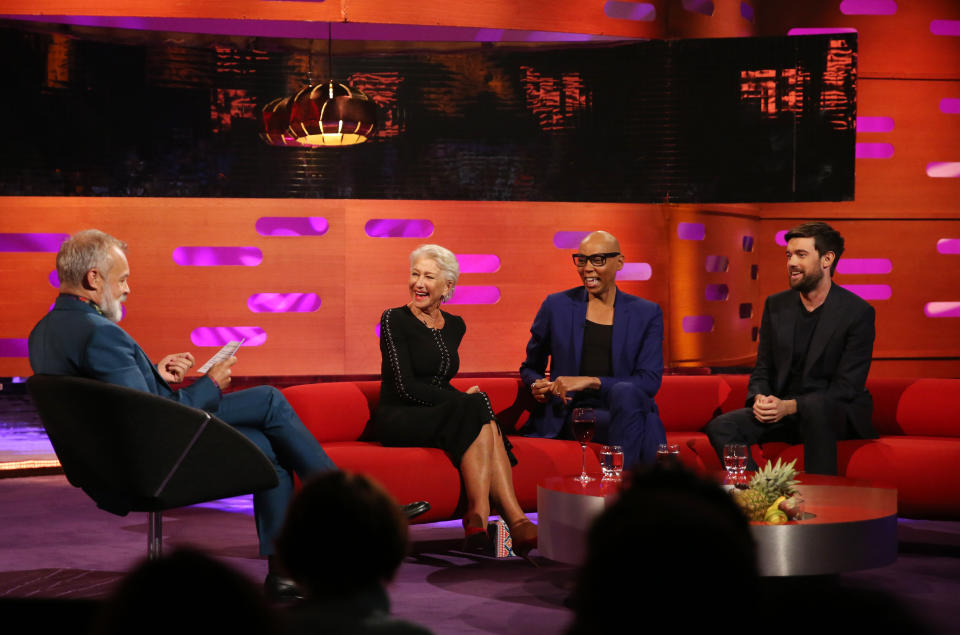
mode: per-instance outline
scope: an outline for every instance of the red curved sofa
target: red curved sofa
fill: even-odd
[[[960,419],[954,405],[960,398],[960,379],[870,379],[867,384],[875,400],[873,422],[881,436],[878,440],[841,441],[839,452],[840,474],[892,485],[898,489],[900,515],[918,518],[960,518],[960,480],[955,477],[960,461]],[[384,485],[399,502],[428,499],[433,508],[416,522],[428,522],[459,517],[464,502],[459,474],[442,451],[432,448],[388,448],[377,443],[367,423],[379,397],[379,381],[309,383],[282,390],[306,425],[340,467],[369,474]],[[715,414],[744,406],[748,375],[715,375],[695,376],[667,375],[656,398],[670,441],[681,444],[681,461],[699,471],[721,470],[720,462],[701,429]],[[581,450],[576,442],[521,437],[513,433],[526,422],[533,402],[520,380],[515,378],[457,378],[452,383],[462,391],[476,384],[488,394],[500,421],[509,434],[519,464],[512,470],[518,497],[525,510],[536,511],[536,483],[548,475],[580,473]],[[754,451],[758,464],[781,457],[802,463],[802,447],[772,442]],[[587,452],[588,471],[600,471],[595,453]]]

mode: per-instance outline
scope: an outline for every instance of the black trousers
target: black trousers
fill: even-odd
[[[774,423],[759,422],[754,416],[751,408],[743,408],[719,415],[703,428],[722,463],[724,446],[731,443],[741,443],[749,445],[771,442],[802,443],[804,447],[804,472],[831,475],[838,474],[837,453],[837,440],[847,438],[847,409],[845,405],[818,395],[805,401],[804,410]],[[748,454],[748,469],[757,470],[757,465]]]

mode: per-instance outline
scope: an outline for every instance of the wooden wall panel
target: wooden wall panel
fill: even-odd
[[[489,0],[479,3],[451,2],[444,0],[344,0],[337,2],[278,0],[205,0],[201,2],[169,2],[162,0],[139,0],[133,4],[128,0],[4,0],[1,13],[16,15],[53,15],[162,17],[191,19],[274,20],[474,27],[562,32],[649,38],[663,37],[667,0],[644,0],[655,9],[654,20],[636,20],[611,18],[604,13],[605,0],[584,1],[580,0]]]
[[[205,199],[8,197],[0,200],[1,232],[74,232],[94,226],[129,242],[132,289],[123,325],[155,359],[171,351],[190,350],[203,359],[217,349],[191,345],[190,331],[201,326],[259,326],[268,333],[265,345],[242,348],[236,370],[238,375],[330,375],[378,373],[380,361],[375,329],[383,309],[407,303],[408,253],[418,244],[435,241],[459,253],[494,253],[502,260],[499,272],[462,275],[460,285],[495,285],[500,291],[500,301],[491,305],[450,305],[449,310],[466,318],[469,333],[461,351],[463,372],[512,371],[520,367],[532,317],[546,294],[580,284],[567,250],[554,247],[554,232],[604,228],[619,236],[628,259],[650,263],[654,273],[650,280],[623,282],[621,288],[663,304],[668,300],[666,226],[659,206],[580,204],[268,199]],[[57,296],[47,279],[54,266],[54,254],[4,253],[0,254],[3,338],[24,338]],[[186,267],[173,263],[172,253],[177,246],[256,246],[264,253],[260,266]],[[261,216],[322,216],[330,222],[326,235],[314,237],[259,236],[254,226]],[[309,292],[321,295],[321,309],[310,313],[252,313],[246,303],[251,294]],[[364,230],[367,221],[378,218],[418,218],[432,221],[435,233],[427,238],[371,238]],[[0,377],[30,374],[25,358],[0,358]]]
[[[759,285],[750,276],[751,267],[758,261],[755,247],[752,251],[744,251],[744,238],[752,239],[755,246],[759,231],[758,207],[745,206],[674,206],[670,208],[669,228],[671,260],[670,271],[670,300],[667,318],[670,328],[669,350],[672,363],[678,366],[729,366],[753,363],[757,346],[751,337],[751,328],[759,322]],[[713,320],[712,330],[705,332],[690,332],[684,328],[684,319],[692,316],[704,316]],[[702,240],[683,239],[678,228],[681,223],[704,225],[704,236]],[[725,300],[710,299],[707,295],[708,285],[726,285],[729,292]],[[726,270],[708,271],[707,261],[725,257],[728,263]],[[740,317],[740,304],[751,304],[755,311],[748,317]]]

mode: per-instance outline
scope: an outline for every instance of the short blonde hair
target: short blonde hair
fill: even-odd
[[[435,244],[425,244],[419,246],[410,253],[410,266],[413,267],[419,260],[426,259],[430,259],[436,262],[442,274],[451,284],[449,291],[441,298],[444,302],[448,301],[452,296],[456,286],[460,271],[458,262],[453,252],[446,248]]]

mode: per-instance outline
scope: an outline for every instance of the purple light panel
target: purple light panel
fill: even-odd
[[[857,142],[855,145],[855,159],[887,159],[894,156],[894,146],[889,143],[865,143]]]
[[[755,241],[754,237],[749,235],[742,236],[742,241],[741,246],[743,251],[748,253],[753,251]]]
[[[714,13],[714,2],[711,0],[682,0],[682,5],[685,10],[689,12],[693,12],[708,16],[712,16]]]
[[[857,119],[856,128],[857,132],[870,133],[879,133],[894,131],[895,123],[893,117],[884,117],[880,116],[876,117],[860,116]]]
[[[790,230],[782,230],[777,232],[775,237],[775,241],[777,245],[784,246],[788,246],[785,238],[786,233]]]
[[[754,10],[752,6],[745,2],[740,2],[740,13],[742,18],[750,22],[754,22],[755,15]]]
[[[261,293],[252,295],[248,299],[248,308],[253,312],[270,312],[274,313],[293,312],[312,312],[318,310],[321,305],[321,298],[316,293]]]
[[[849,285],[840,285],[844,288],[852,292],[866,300],[888,300],[892,295],[892,290],[890,285],[880,284],[853,284]]]
[[[847,274],[886,274],[892,272],[892,262],[888,259],[864,259],[842,258],[837,264],[837,272]]]
[[[183,246],[175,248],[172,256],[175,263],[182,266],[257,266],[261,263],[263,258],[261,250],[255,247],[223,247],[201,246],[190,247]]]
[[[677,234],[679,239],[684,240],[695,240],[697,241],[704,240],[705,236],[705,225],[700,223],[679,222],[677,228]]]
[[[48,276],[48,281],[51,286],[55,288],[59,288],[60,282],[56,270],[52,270]]]
[[[368,236],[382,238],[425,238],[433,235],[434,225],[430,220],[424,219],[371,219],[365,225],[365,231]]]
[[[684,316],[682,319],[682,328],[685,333],[698,333],[709,332],[713,330],[714,320],[712,316],[706,315],[701,315],[697,316]]]
[[[857,29],[848,27],[830,28],[821,28],[815,27],[813,28],[792,28],[788,30],[788,36],[816,35],[829,34],[857,33]]]
[[[0,357],[20,357],[18,358],[28,357],[28,340],[25,338],[0,338]]]
[[[960,114],[960,99],[956,98],[942,98],[939,104],[940,109],[943,113],[952,114]]]
[[[960,254],[960,239],[940,239],[937,243],[937,249],[938,253],[956,255]]]
[[[68,238],[70,234],[52,233],[0,233],[0,252],[36,252],[57,253],[61,244]]]
[[[960,20],[933,20],[930,24],[930,30],[934,35],[953,36],[960,36]]]
[[[727,284],[708,284],[705,289],[705,298],[709,301],[726,301],[729,295],[729,289]]]
[[[453,296],[446,302],[449,304],[496,304],[500,298],[500,290],[495,286],[457,286],[454,291]]]
[[[759,266],[755,264],[754,263],[751,267],[750,272],[750,276],[752,280],[757,280],[759,276]]]
[[[743,303],[739,305],[738,312],[740,319],[748,319],[752,318],[753,314],[753,307],[752,303]]]
[[[500,268],[501,263],[498,256],[494,254],[457,254],[456,256],[461,273],[496,273]]]
[[[705,268],[707,272],[725,272],[728,270],[729,264],[728,258],[724,256],[714,255],[708,255],[705,260]]]
[[[927,176],[934,178],[956,178],[960,177],[960,162],[933,162],[927,164],[926,169]]]
[[[580,243],[585,237],[591,233],[590,231],[559,231],[554,234],[553,243],[556,248],[565,249],[577,249]]]
[[[616,280],[621,281],[645,281],[650,279],[652,275],[652,267],[647,263],[635,263],[629,262],[624,264],[622,269],[616,273]]]
[[[845,15],[894,15],[897,11],[897,4],[895,0],[843,0],[840,4],[840,11]]]
[[[220,347],[232,341],[245,340],[241,347],[260,346],[266,342],[267,334],[262,328],[254,326],[221,326],[217,327],[199,327],[194,329],[190,336],[192,343],[196,346],[203,346]],[[238,356],[242,353],[238,351]]]
[[[930,302],[925,304],[924,308],[924,312],[927,317],[934,318],[960,318],[960,302]]]
[[[648,3],[614,0],[608,0],[604,5],[604,14],[608,17],[616,19],[621,19],[639,21],[654,21],[656,18],[656,9],[655,5]]]
[[[258,234],[265,236],[322,236],[328,231],[329,225],[328,221],[322,217],[261,217],[256,222],[255,227]]]

